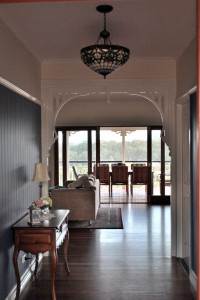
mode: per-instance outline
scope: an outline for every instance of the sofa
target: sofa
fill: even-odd
[[[77,181],[71,182],[64,182],[65,188],[55,189],[52,191],[50,196],[53,202],[53,209],[70,209],[69,220],[74,220],[78,221],[81,220],[85,220],[92,221],[96,219],[97,213],[100,203],[100,184],[99,180],[92,175],[86,175],[86,174],[79,177]]]

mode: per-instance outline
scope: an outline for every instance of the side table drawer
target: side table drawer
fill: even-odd
[[[35,244],[46,244],[50,245],[51,243],[51,238],[50,234],[44,234],[46,233],[39,234],[35,233],[35,234],[34,234],[23,233],[19,234],[19,241],[21,245],[25,245],[30,244],[28,245]]]

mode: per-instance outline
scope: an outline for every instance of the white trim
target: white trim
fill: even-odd
[[[174,107],[175,109],[176,82],[175,78],[159,79],[153,78],[155,79],[133,79],[111,80],[109,79],[105,81],[104,79],[94,80],[41,80],[42,92],[42,96],[44,108],[42,116],[43,124],[43,131],[44,129],[44,124],[47,129],[48,128],[47,132],[43,133],[44,140],[42,139],[44,147],[43,155],[45,155],[44,159],[46,162],[46,157],[50,148],[54,142],[53,133],[55,129],[55,122],[57,114],[65,103],[79,97],[83,97],[89,95],[94,94],[105,94],[109,99],[109,95],[117,93],[140,96],[152,102],[158,110],[163,121],[163,126],[165,130],[165,141],[170,148],[171,152],[174,150],[172,144],[173,144],[174,128],[171,124],[174,124],[175,116]]]
[[[177,256],[183,257],[183,253],[184,249],[182,238],[183,238],[183,229],[184,231],[183,224],[184,220],[183,209],[183,168],[184,151],[182,143],[184,138],[184,134],[182,125],[183,119],[183,108],[190,100],[190,95],[194,93],[198,88],[195,86],[186,93],[180,97],[176,99],[176,111],[177,115],[176,120],[177,121],[176,126],[176,147],[177,145],[176,154],[177,159],[176,162],[176,167],[177,173],[176,171],[177,185],[177,205],[176,209],[177,227],[176,236],[177,234]],[[190,265],[189,267],[189,280],[195,291],[197,291],[197,278],[196,274],[192,270]],[[189,260],[191,260],[191,252],[189,256]],[[191,227],[190,230],[191,232]]]
[[[21,277],[20,279],[21,283],[20,290],[20,295],[22,292],[23,291],[33,275],[33,274],[35,267],[35,258],[32,262]],[[5,299],[6,300],[14,300],[16,296],[16,292],[17,286],[16,284]],[[40,263],[42,261],[43,255],[41,254],[39,254],[39,258],[38,262]]]
[[[8,81],[1,77],[0,78],[0,84],[1,84],[13,91],[22,96],[36,103],[41,105],[41,101],[35,97],[26,92],[20,88],[16,86]]]
[[[176,195],[177,201],[176,211],[177,225],[176,235],[177,243],[177,256],[182,258],[183,256],[183,233],[184,211],[183,213],[184,208],[184,204],[183,199],[186,195],[183,194],[183,187],[184,183],[183,172],[185,171],[183,168],[183,162],[185,154],[189,146],[189,142],[186,150],[183,145],[185,141],[185,133],[183,127],[184,116],[183,115],[183,110],[185,105],[189,105],[190,98],[190,94],[188,93],[181,97],[182,101],[178,101],[176,105],[176,114],[177,112],[176,119],[176,173],[177,193],[177,197]],[[189,127],[188,130],[189,132]]]
[[[194,86],[193,88],[188,91],[188,92],[176,99],[176,104],[183,104],[188,101],[189,96],[195,92],[197,91],[197,86]]]
[[[191,269],[189,277],[190,281],[191,284],[196,292],[197,292],[197,277],[195,273],[194,273]]]

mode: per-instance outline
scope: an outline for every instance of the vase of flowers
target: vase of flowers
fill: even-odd
[[[49,197],[41,197],[35,200],[35,202],[36,206],[41,209],[41,213],[44,214],[48,214],[49,212],[49,208],[52,207],[52,199]]]

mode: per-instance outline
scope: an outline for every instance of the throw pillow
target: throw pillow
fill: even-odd
[[[93,181],[91,180],[87,180],[83,183],[82,187],[86,189],[91,188],[93,185]]]

